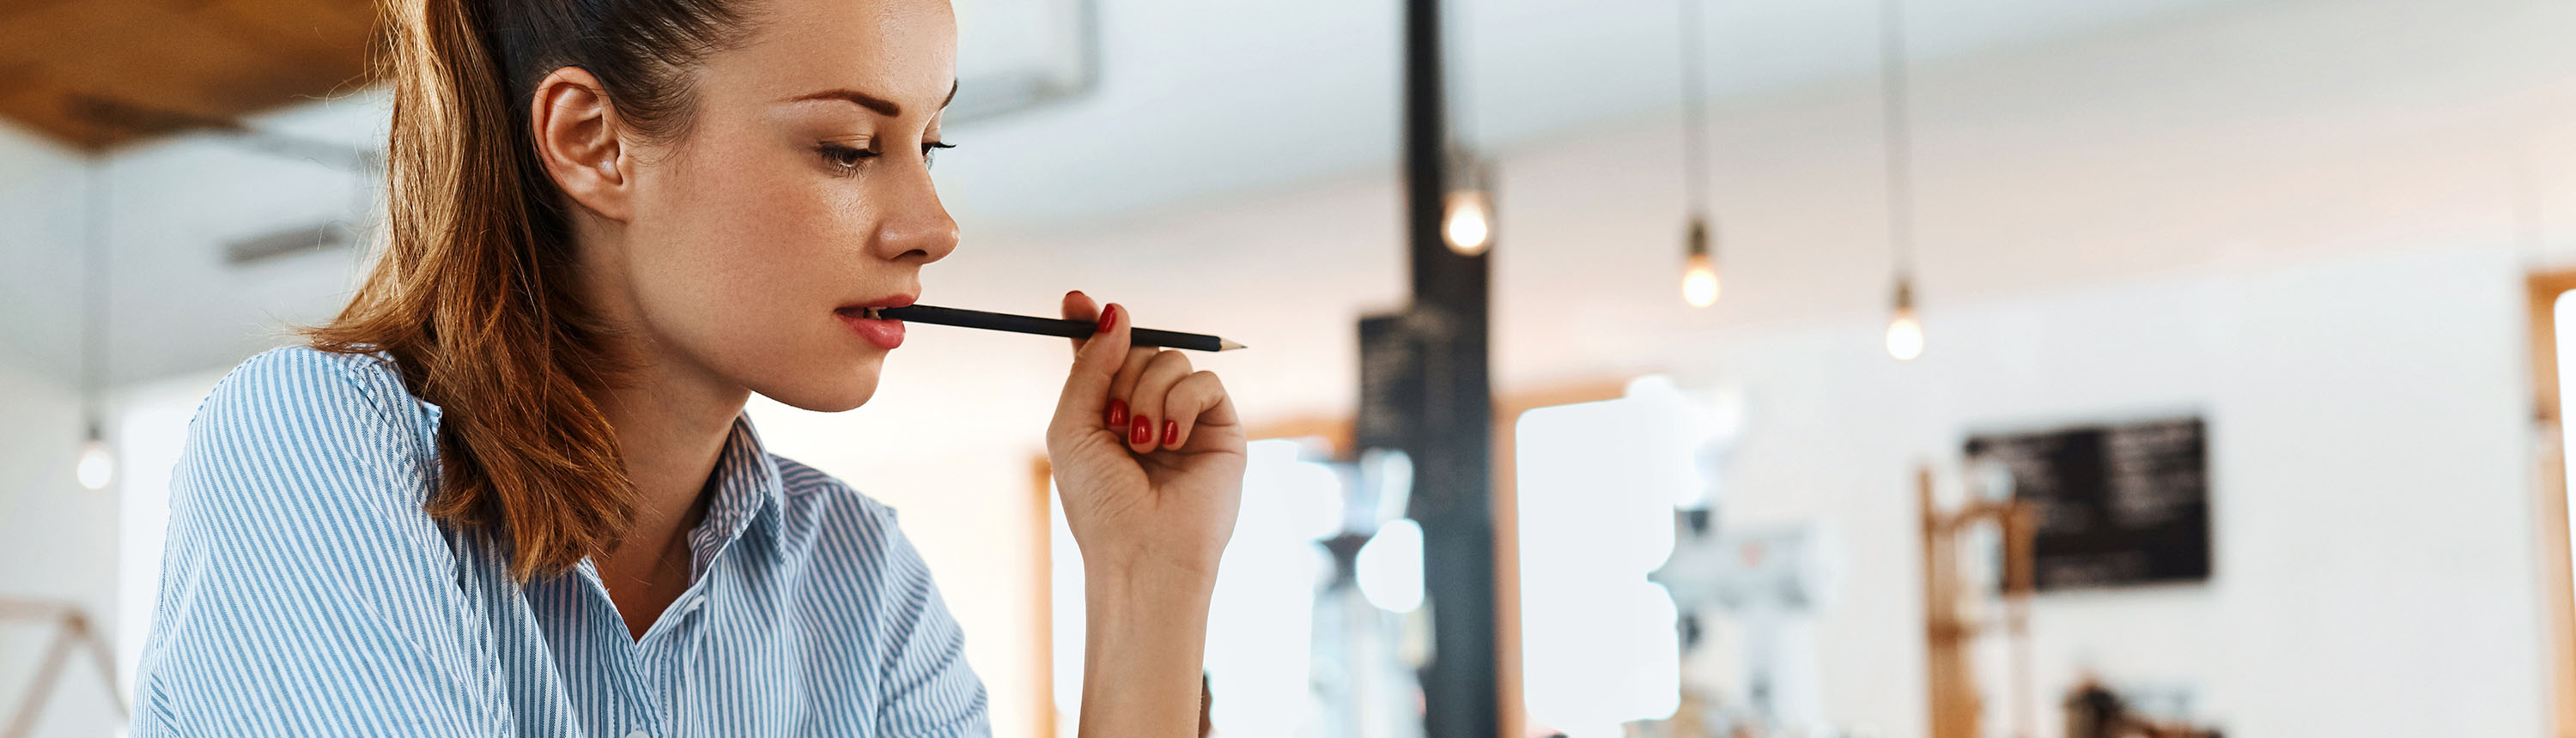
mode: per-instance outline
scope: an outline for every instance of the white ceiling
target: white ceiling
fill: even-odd
[[[1372,171],[1394,172],[1399,141],[1401,4],[1392,0],[1094,0],[1101,43],[1097,84],[1085,94],[1007,116],[951,126],[946,138],[961,148],[942,154],[938,176],[949,205],[982,229],[1017,231],[1098,225]],[[1673,0],[1481,0],[1448,7],[1453,124],[1461,136],[1497,151],[1533,147],[1584,134],[1585,126],[1677,110],[1680,3]],[[1840,80],[1875,79],[1881,0],[1798,0],[1794,2],[1703,2],[1709,88],[1723,114],[1727,101]],[[2296,3],[2290,0],[1914,0],[1906,10],[1912,63],[1926,65],[1965,55],[2187,20],[2194,14]],[[270,128],[365,146],[382,140],[381,97],[364,93],[267,117]],[[1017,18],[1039,0],[959,0],[964,48],[978,48],[976,18]],[[1014,22],[981,31],[1014,39],[1045,35]],[[995,65],[961,59],[961,75],[972,79]]]
[[[961,148],[941,158],[941,184],[953,207],[984,228],[1027,229],[1114,220],[1141,210],[1176,210],[1279,186],[1374,170],[1392,171],[1399,135],[1401,3],[1337,0],[1099,0],[1103,72],[1096,92],[1078,100],[949,132]],[[1485,0],[1450,3],[1453,106],[1461,133],[1499,149],[1582,133],[1584,126],[1678,107],[1679,4],[1673,0]],[[1711,92],[1736,97],[1877,72],[1879,0],[1799,0],[1792,2],[1703,1]],[[2277,4],[2268,0],[1915,0],[1907,12],[1912,56],[1924,61],[2161,21],[2192,10]]]

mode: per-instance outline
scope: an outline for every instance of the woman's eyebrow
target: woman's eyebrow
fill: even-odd
[[[841,100],[855,104],[889,117],[901,117],[901,107],[898,103],[859,91],[845,88],[836,88],[788,98],[781,102],[795,102],[819,100]],[[955,98],[959,83],[952,81],[952,87],[939,107],[943,109]]]

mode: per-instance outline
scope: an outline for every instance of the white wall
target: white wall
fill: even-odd
[[[1753,401],[1746,440],[1726,478],[1728,522],[1820,521],[1842,532],[1847,577],[1818,631],[1829,711],[1847,724],[1875,724],[1894,736],[1923,730],[1920,541],[1909,468],[1929,460],[1951,468],[1968,431],[2190,411],[2208,420],[2215,572],[2208,584],[2041,595],[2032,616],[2042,736],[2059,734],[2054,704],[2085,668],[2119,684],[2189,690],[2202,716],[2239,735],[2528,736],[2542,733],[2540,607],[2536,598],[2519,261],[2503,248],[2458,247],[2343,258],[2297,267],[2231,268],[1930,312],[1931,348],[1913,364],[1888,362],[1869,321],[1714,334],[1683,373],[1702,382],[1742,386]],[[2007,719],[2001,659],[1984,662],[1992,724]]]

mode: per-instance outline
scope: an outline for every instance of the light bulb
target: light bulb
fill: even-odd
[[[1886,336],[1886,346],[1891,356],[1900,361],[1912,361],[1920,356],[1924,348],[1925,336],[1915,308],[1916,303],[1909,270],[1899,267],[1892,300],[1893,310]]]
[[[1711,246],[1712,234],[1706,215],[1695,213],[1688,223],[1685,239],[1686,265],[1682,286],[1682,293],[1686,302],[1697,309],[1712,306],[1720,295],[1721,285]]]
[[[83,444],[76,467],[76,478],[81,486],[90,490],[100,490],[106,488],[114,479],[114,459],[106,442],[97,438],[92,438]]]
[[[1886,332],[1886,347],[1891,356],[1900,361],[1910,361],[1919,357],[1924,349],[1925,338],[1922,327],[1912,308],[1904,306],[1895,312]]]
[[[1458,190],[1450,193],[1446,200],[1443,235],[1450,248],[1459,255],[1474,256],[1483,253],[1489,244],[1491,235],[1490,208],[1484,193],[1478,190]]]
[[[1682,284],[1682,293],[1687,303],[1696,308],[1710,307],[1720,297],[1721,283],[1714,261],[1707,254],[1693,254],[1688,257]]]

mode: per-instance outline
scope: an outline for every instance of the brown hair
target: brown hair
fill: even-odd
[[[424,507],[436,518],[502,530],[511,545],[510,573],[521,580],[562,572],[613,544],[630,523],[634,496],[610,426],[592,396],[616,376],[607,333],[577,298],[574,249],[562,196],[537,159],[529,114],[536,84],[556,69],[576,65],[596,77],[621,121],[643,136],[684,136],[693,104],[688,66],[739,39],[747,25],[728,0],[388,0],[390,35],[383,71],[394,89],[387,167],[389,187],[388,245],[353,299],[332,323],[307,330],[314,347],[338,353],[388,353],[413,392],[442,408],[439,487]]]

